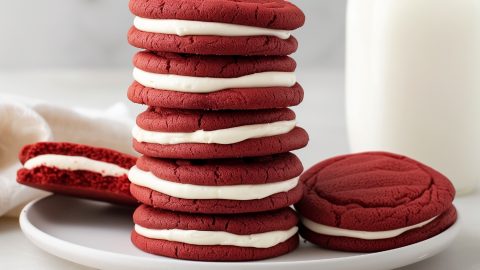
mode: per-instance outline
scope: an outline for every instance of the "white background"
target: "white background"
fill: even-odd
[[[130,60],[135,50],[127,44],[126,35],[133,18],[128,11],[127,0],[45,0],[9,1],[3,0],[0,7],[0,93],[22,94],[70,106],[82,106],[100,109],[119,101],[126,102],[126,90],[131,80],[131,67]],[[298,79],[305,89],[306,98],[303,104],[296,108],[300,125],[308,130],[311,138],[309,146],[298,152],[306,167],[327,157],[348,152],[344,114],[344,77],[343,73],[344,53],[345,0],[298,0],[293,1],[305,11],[308,23],[294,34],[300,41],[299,51],[294,55],[299,65]],[[0,269],[83,269],[77,266],[55,258],[37,249],[22,236],[15,220],[0,219]],[[480,269],[479,264],[475,262],[480,245],[480,240],[477,232],[480,225],[479,215],[465,215],[465,227],[460,237],[448,251],[436,257],[406,269]],[[472,212],[478,196],[464,199],[459,205],[464,212]],[[135,113],[141,110],[140,106],[129,105]]]
[[[21,69],[68,68],[129,67],[131,56],[134,51],[126,42],[126,34],[131,24],[132,17],[128,9],[128,0],[47,0],[7,1],[1,1],[0,14],[0,70]],[[345,0],[293,0],[307,15],[307,25],[295,33],[302,45],[295,56],[302,67],[313,66],[323,66],[337,68],[343,67]]]

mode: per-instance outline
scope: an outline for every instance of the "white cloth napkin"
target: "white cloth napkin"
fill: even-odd
[[[121,103],[116,104],[104,111],[97,111],[80,108],[68,108],[21,97],[0,95],[0,216],[7,214],[16,216],[21,208],[31,200],[48,195],[48,193],[20,185],[16,181],[16,172],[21,166],[18,157],[19,150],[25,145],[41,141],[64,141],[109,148],[135,155],[131,145],[131,128],[133,121],[126,106]]]

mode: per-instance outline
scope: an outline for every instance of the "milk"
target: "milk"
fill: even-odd
[[[347,13],[347,65],[346,93],[347,123],[351,148],[353,152],[381,150],[403,154],[430,165],[451,179],[459,193],[466,193],[473,190],[480,174],[480,0],[350,0]]]

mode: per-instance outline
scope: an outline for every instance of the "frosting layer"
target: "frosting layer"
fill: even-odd
[[[274,231],[248,235],[239,235],[221,231],[204,231],[192,230],[170,229],[166,229],[162,230],[145,228],[135,223],[135,230],[138,234],[148,238],[165,240],[197,245],[226,245],[242,247],[265,248],[270,248],[287,240],[296,234],[298,230],[297,226],[285,231]]]
[[[296,120],[291,120],[289,121],[281,121],[270,123],[248,125],[210,131],[198,130],[194,132],[187,133],[179,132],[162,132],[145,130],[136,125],[133,129],[132,132],[133,137],[139,142],[162,144],[200,143],[211,144],[234,144],[249,139],[267,137],[288,133],[296,127]]]
[[[216,22],[194,21],[189,20],[167,19],[152,19],[139,17],[137,16],[134,20],[134,26],[138,29],[145,32],[164,34],[171,34],[179,36],[196,35],[202,35],[225,36],[233,37],[238,36],[274,36],[283,39],[287,39],[291,36],[291,32],[287,30],[282,30],[257,27]]]
[[[256,73],[234,78],[224,78],[202,77],[186,76],[171,74],[164,74],[147,72],[135,67],[133,71],[133,76],[136,81],[144,86],[156,89],[192,93],[210,93],[232,88],[249,88],[272,87],[292,87],[296,82],[296,76],[294,72],[282,72],[272,71]]]
[[[72,171],[81,170],[93,172],[101,174],[103,176],[112,176],[116,177],[126,175],[128,174],[129,170],[119,166],[115,164],[95,160],[80,156],[57,155],[55,154],[47,154],[34,157],[26,161],[23,168],[30,169],[42,166],[50,167],[54,167],[63,170],[68,170]]]
[[[185,199],[215,199],[238,200],[249,200],[262,199],[281,192],[286,192],[296,187],[299,181],[298,177],[289,180],[264,184],[210,186],[206,186],[189,184],[184,184],[170,181],[159,178],[151,172],[144,171],[135,166],[131,168],[129,175],[129,179],[133,184],[147,188],[176,198]]]
[[[304,217],[301,217],[302,224],[307,228],[315,233],[332,236],[347,237],[361,239],[369,240],[373,240],[393,238],[400,235],[405,232],[418,228],[422,227],[434,220],[436,217],[428,220],[421,223],[406,227],[387,231],[361,231],[351,230],[333,227],[320,224],[313,221]]]

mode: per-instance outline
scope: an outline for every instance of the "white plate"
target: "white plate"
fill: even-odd
[[[130,241],[130,232],[133,226],[131,218],[133,210],[102,203],[58,196],[52,196],[32,202],[21,211],[20,224],[25,235],[36,245],[42,249],[61,258],[94,268],[118,270],[143,269],[160,269],[164,270],[175,269],[215,270],[220,269],[274,269],[278,270],[295,268],[304,270],[311,269],[335,270],[352,269],[362,270],[393,269],[420,261],[432,256],[445,249],[454,239],[459,231],[459,222],[441,234],[433,238],[410,246],[388,251],[368,254],[339,252],[321,249],[305,243],[294,252],[277,258],[254,262],[222,263],[185,261],[147,254],[135,248]]]

